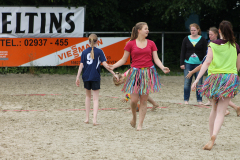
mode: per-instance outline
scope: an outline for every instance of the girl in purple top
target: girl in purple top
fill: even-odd
[[[198,91],[203,97],[203,95],[212,100],[212,107],[211,112],[209,118],[209,123],[210,141],[202,148],[206,150],[211,150],[214,144],[218,134],[224,121],[224,115],[231,98],[234,98],[237,94],[239,90],[238,88],[239,84],[239,78],[237,74],[240,68],[240,55],[236,49],[235,37],[233,32],[231,23],[228,21],[222,21],[219,26],[220,40],[216,40],[210,43],[209,46],[207,56],[205,61],[202,66],[198,76],[192,85],[192,90],[196,90],[197,84],[199,80],[203,75],[208,68],[209,74],[205,81],[203,85],[198,87]]]
[[[217,40],[219,35],[218,30],[216,27],[210,27],[209,32],[209,43],[212,42],[216,43],[220,45],[220,44],[224,44],[227,42],[222,40]],[[202,61],[202,63],[197,67],[191,71],[189,71],[188,76],[187,74],[186,78],[190,78],[194,73],[199,72],[205,60],[207,55],[206,55]],[[236,111],[238,117],[239,115],[240,117],[240,107],[235,104],[230,100],[229,105],[231,107]],[[240,53],[240,49],[238,44],[236,44],[237,53]],[[211,101],[208,98],[208,102],[205,104],[203,105],[212,105]],[[228,109],[227,109],[225,113],[225,115],[231,114],[230,113]]]

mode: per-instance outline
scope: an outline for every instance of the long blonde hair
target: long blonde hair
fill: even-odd
[[[94,46],[96,43],[98,39],[97,35],[95,34],[90,34],[89,39],[90,45],[92,49],[91,52],[91,56],[90,54],[91,59],[94,59]]]
[[[132,31],[130,41],[133,40],[137,39],[138,35],[138,30],[141,30],[145,24],[146,25],[148,24],[145,22],[138,22],[132,29]]]

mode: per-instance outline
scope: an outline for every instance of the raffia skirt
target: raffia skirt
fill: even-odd
[[[157,92],[159,92],[161,87],[161,85],[160,80],[155,67],[153,65],[152,67],[142,68],[136,68],[132,67],[128,73],[128,74],[124,83],[124,85],[122,89],[123,92],[126,92],[131,94],[134,93],[141,95]]]
[[[201,96],[205,96],[210,99],[214,99],[217,101],[225,97],[234,98],[237,94],[239,91],[238,86],[239,88],[239,79],[238,75],[234,74],[210,74],[206,79],[203,85],[198,86],[198,92]]]

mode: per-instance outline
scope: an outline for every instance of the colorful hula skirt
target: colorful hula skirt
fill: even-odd
[[[160,80],[155,67],[153,65],[152,67],[142,68],[136,68],[132,67],[128,73],[122,90],[123,92],[140,94],[141,95],[157,92],[161,91],[160,90],[161,85]]]
[[[199,85],[198,88],[198,92],[201,96],[205,96],[210,99],[214,99],[217,101],[222,98],[227,97],[234,98],[234,97],[239,91],[238,87],[239,85],[239,79],[238,75],[234,74],[212,74],[207,77],[203,85]]]

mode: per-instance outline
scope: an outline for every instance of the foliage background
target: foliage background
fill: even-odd
[[[74,6],[72,7],[85,6],[86,8],[85,27],[85,31],[127,31],[131,32],[132,27],[138,22],[143,21],[148,23],[150,32],[157,31],[170,31],[177,32],[188,31],[185,26],[186,19],[193,13],[199,15],[200,26],[202,31],[207,31],[209,27],[213,26],[217,27],[222,20],[228,20],[232,22],[237,40],[239,40],[240,22],[240,7],[239,1],[233,0],[190,0],[172,0],[166,1],[158,0],[160,1],[152,0],[148,1],[144,0],[68,0],[0,0],[0,5],[5,6],[63,6],[67,7]],[[165,65],[172,68],[172,70],[179,70],[179,60],[182,40],[187,34],[165,34],[165,42],[164,49],[165,54],[164,59]],[[149,34],[148,38],[154,41],[157,45],[159,52],[159,56],[161,59],[161,34]],[[116,35],[119,36],[127,36],[125,35]],[[110,36],[108,35],[100,35],[103,36]]]

